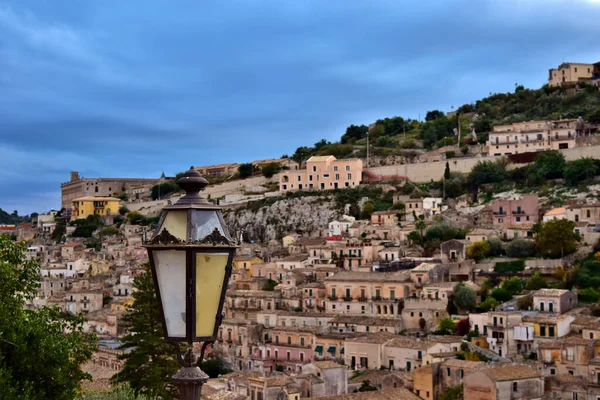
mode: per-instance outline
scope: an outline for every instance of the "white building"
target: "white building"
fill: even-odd
[[[340,220],[336,220],[332,221],[328,224],[329,229],[328,230],[328,236],[340,236],[345,233],[348,233],[349,228],[356,222],[355,218],[350,216],[344,215]]]

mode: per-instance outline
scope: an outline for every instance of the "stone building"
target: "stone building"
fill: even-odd
[[[280,191],[309,190],[328,190],[349,187],[356,187],[362,183],[362,178],[363,164],[361,159],[342,159],[338,160],[333,156],[313,156],[306,161],[306,170],[290,171],[283,171],[279,176],[279,181]]]
[[[468,400],[511,400],[528,398],[531,399],[541,398],[544,394],[544,380],[541,376],[541,373],[535,369],[526,365],[518,364],[497,364],[487,368],[478,370],[464,377],[464,398]]]
[[[403,329],[420,329],[435,330],[441,319],[450,317],[447,311],[448,299],[415,298],[405,298],[404,307],[401,314],[402,316],[402,323]]]
[[[325,301],[325,312],[362,315],[377,317],[397,318],[398,314],[398,299],[408,297],[411,291],[411,284],[407,281],[409,272],[405,271],[386,273],[360,272],[343,271],[325,279],[326,292],[328,297]]]
[[[562,314],[576,307],[578,303],[577,295],[569,290],[559,289],[540,289],[533,294],[533,309],[542,312]]]
[[[71,208],[73,200],[79,197],[90,196],[105,197],[109,197],[116,193],[124,193],[131,194],[130,198],[134,198],[133,189],[142,186],[152,186],[160,182],[160,179],[130,178],[88,178],[80,177],[78,172],[71,172],[70,177],[70,181],[61,184],[61,206],[64,208]]]

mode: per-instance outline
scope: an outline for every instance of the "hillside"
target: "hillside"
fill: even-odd
[[[366,157],[366,135],[370,132],[371,155],[376,156],[403,156],[409,159],[419,149],[429,150],[457,143],[454,130],[458,125],[459,114],[462,136],[461,145],[477,143],[464,142],[464,134],[474,129],[478,135],[478,143],[484,143],[488,133],[494,125],[538,119],[582,118],[587,121],[592,120],[600,120],[600,91],[594,86],[582,83],[574,87],[552,88],[546,85],[539,89],[528,89],[518,85],[513,93],[496,93],[470,104],[465,104],[448,114],[438,110],[428,111],[424,122],[398,116],[378,120],[369,127],[365,125],[350,125],[338,142],[331,143],[323,139],[312,146],[299,147],[291,157],[298,163],[313,155],[332,154],[338,158],[359,157]]]

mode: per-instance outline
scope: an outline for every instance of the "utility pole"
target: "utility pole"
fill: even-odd
[[[369,129],[367,132],[367,170],[369,167]]]
[[[457,144],[457,148],[460,149],[460,144],[461,132],[460,115],[457,111],[457,122],[458,126],[457,130],[458,136]]]

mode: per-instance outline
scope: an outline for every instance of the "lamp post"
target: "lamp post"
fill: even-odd
[[[200,400],[201,389],[208,377],[198,366],[192,351],[193,342],[203,342],[201,354],[197,361],[201,362],[207,345],[215,341],[222,318],[222,311],[227,287],[232,268],[232,261],[236,248],[224,222],[220,207],[210,203],[199,194],[208,185],[208,181],[201,176],[192,166],[177,182],[187,193],[174,204],[165,206],[162,211],[158,226],[151,240],[143,245],[147,250],[160,309],[161,317],[166,341],[187,342],[188,352],[185,357],[178,356],[178,360],[182,367],[172,378],[179,388],[181,400]]]

